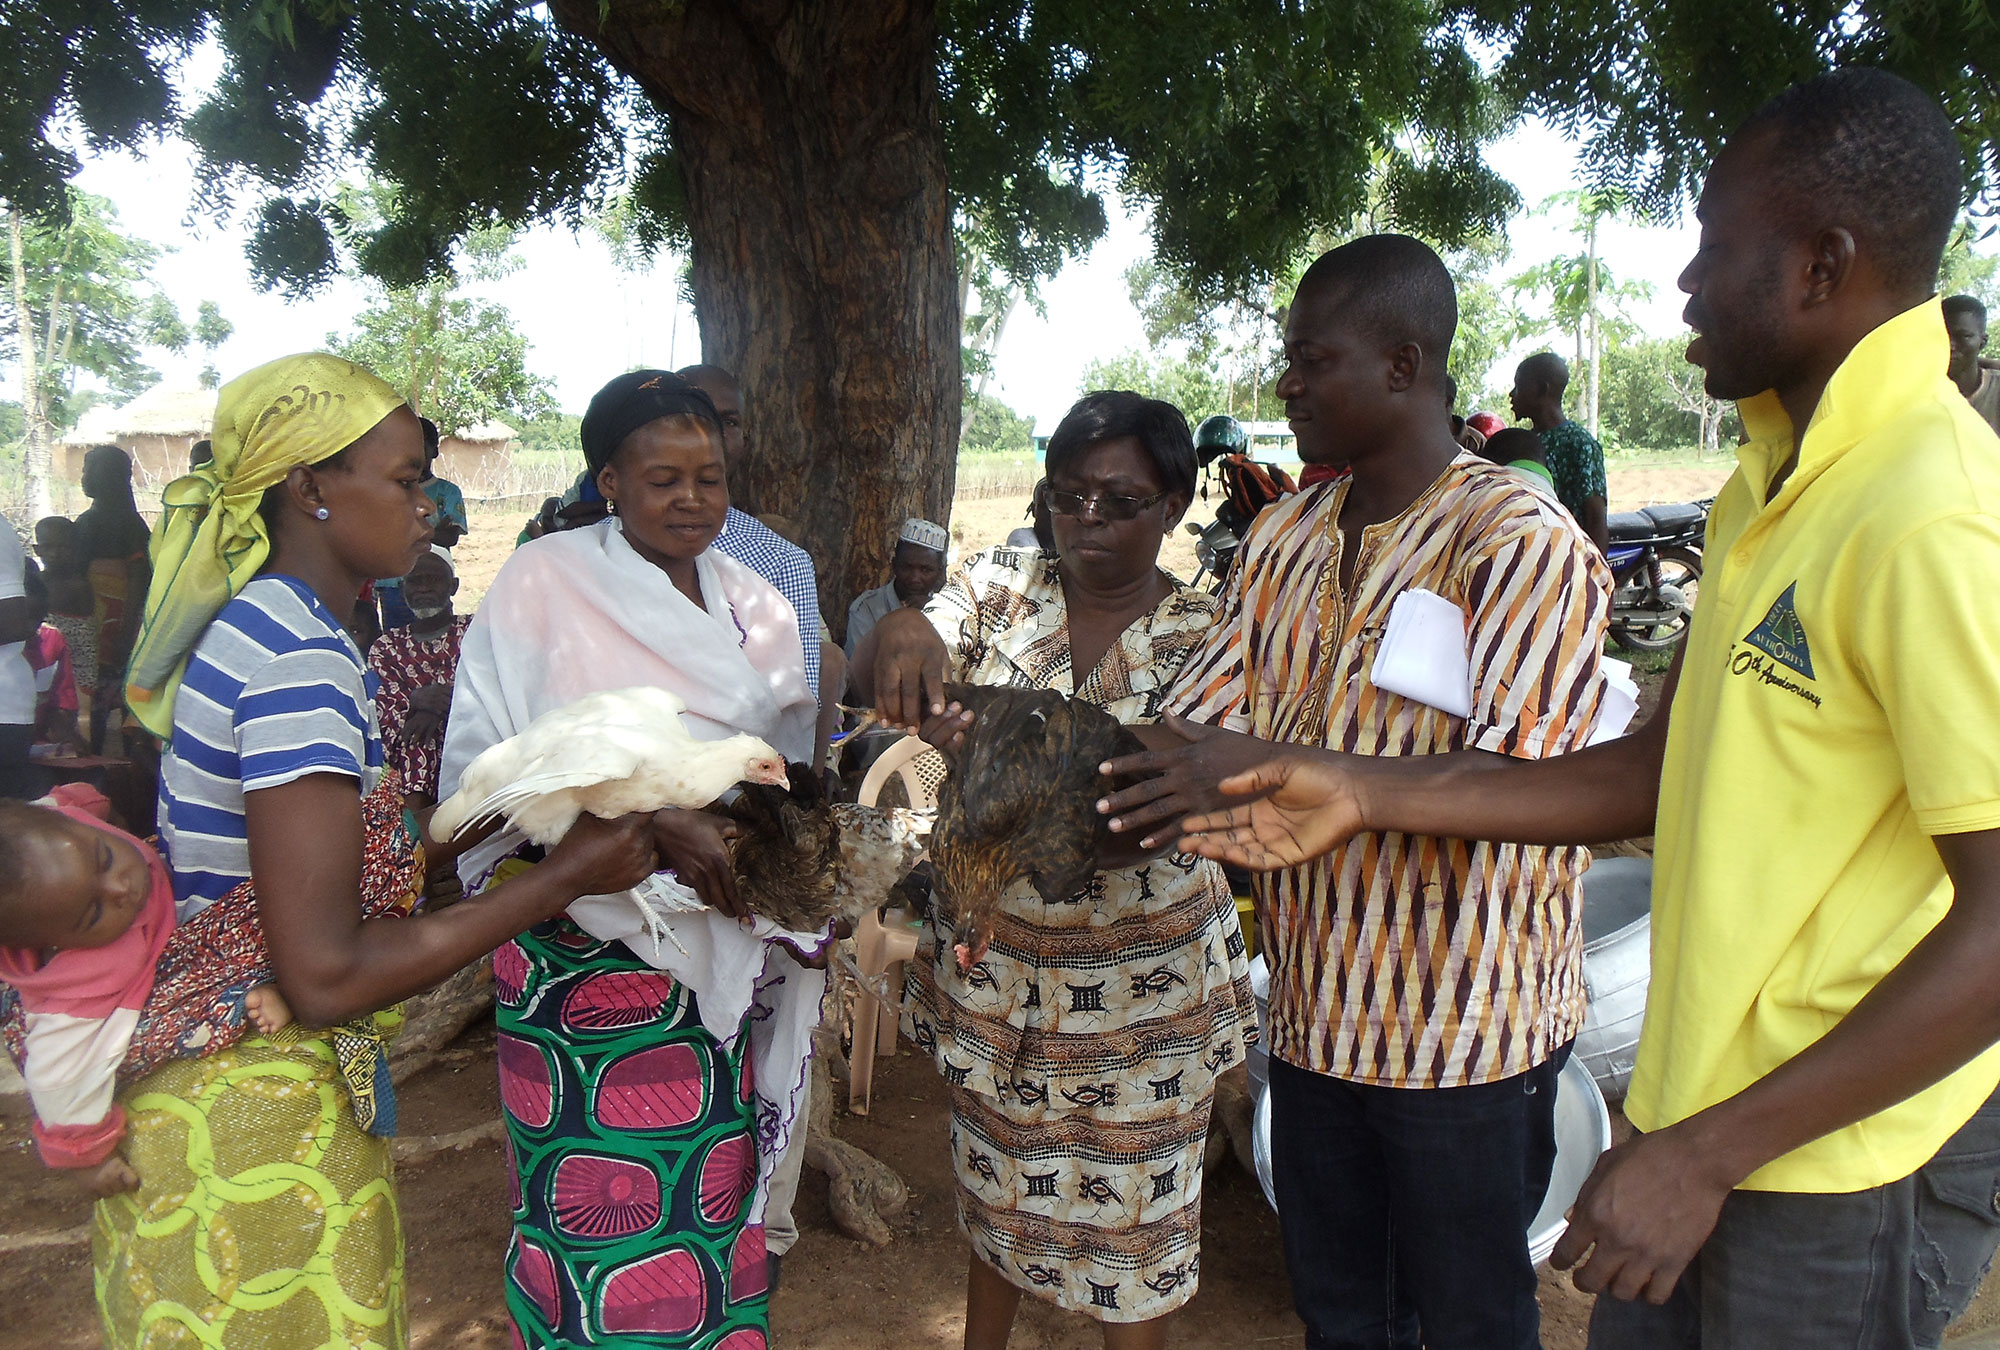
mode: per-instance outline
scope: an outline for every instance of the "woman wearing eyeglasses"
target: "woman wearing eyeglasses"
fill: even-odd
[[[909,1034],[933,1055],[951,1085],[952,1140],[960,1222],[971,1243],[965,1347],[1004,1348],[1022,1290],[1099,1320],[1108,1348],[1164,1346],[1168,1315],[1194,1294],[1199,1263],[1201,1169],[1216,1075],[1240,1063],[1256,1022],[1233,898],[1217,867],[1190,856],[1145,857],[1126,851],[1064,903],[1046,904],[1026,882],[1009,894],[987,956],[964,977],[949,958],[954,914],[940,896],[919,951],[947,957],[909,963]],[[1160,697],[1213,620],[1216,601],[1159,570],[1158,552],[1192,499],[1197,463],[1187,421],[1172,405],[1124,391],[1090,393],[1072,408],[1049,441],[1041,500],[1051,516],[1055,551],[996,548],[970,558],[926,608],[887,615],[857,655],[857,687],[876,689],[879,709],[941,747],[958,740],[971,723],[954,705],[932,715],[943,680],[1051,689],[1095,703],[1129,725],[1156,722]]]

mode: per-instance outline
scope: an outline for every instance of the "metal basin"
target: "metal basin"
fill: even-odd
[[[1538,1264],[1546,1260],[1567,1227],[1566,1213],[1574,1203],[1599,1156],[1611,1147],[1611,1120],[1605,1100],[1585,1067],[1573,1053],[1559,1076],[1555,1123],[1557,1152],[1546,1197],[1527,1233],[1531,1258]]]
[[[1584,1063],[1609,1103],[1622,1103],[1629,1085],[1645,1010],[1650,975],[1651,893],[1652,862],[1648,859],[1619,857],[1599,860],[1585,873],[1582,884],[1584,952],[1583,971],[1587,1003],[1586,1020],[1574,1046],[1575,1057]]]
[[[1557,1152],[1546,1197],[1527,1233],[1530,1256],[1537,1264],[1547,1259],[1567,1227],[1566,1214],[1600,1155],[1611,1146],[1610,1113],[1589,1072],[1573,1054],[1558,1078],[1555,1124]],[[1253,1159],[1259,1181],[1268,1203],[1276,1210],[1270,1151],[1271,1105],[1268,1090],[1258,1092],[1253,1116]]]

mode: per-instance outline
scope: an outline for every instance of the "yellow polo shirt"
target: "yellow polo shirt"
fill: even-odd
[[[1954,895],[1930,836],[2000,828],[2000,442],[1945,375],[1948,352],[1940,305],[1934,299],[1891,319],[1860,341],[1833,377],[1809,423],[1796,469],[1774,500],[1764,500],[1771,475],[1790,453],[1793,426],[1772,392],[1740,404],[1750,440],[1711,515],[1702,587],[1674,703],[1658,810],[1650,999],[1626,1112],[1639,1129],[1661,1129],[1741,1091],[1824,1036],[1940,921]],[[1749,1190],[1854,1192],[1905,1177],[1930,1159],[2000,1083],[2000,1050],[1992,1050],[1917,1096],[1777,1159],[1746,1180]]]

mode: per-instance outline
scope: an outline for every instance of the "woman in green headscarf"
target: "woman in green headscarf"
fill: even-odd
[[[423,871],[423,845],[383,759],[362,657],[338,620],[369,578],[403,574],[429,545],[434,507],[421,488],[425,445],[416,415],[375,375],[334,357],[314,353],[270,362],[221,389],[210,462],[170,486],[152,547],[154,578],[129,674],[130,703],[149,728],[169,738],[162,764],[161,831],[182,924],[235,914],[213,945],[251,979],[273,978],[302,1026],[268,1039],[218,1027],[219,1052],[166,1064],[120,1094],[129,1126],[123,1150],[137,1187],[102,1199],[97,1215],[96,1284],[108,1344],[138,1347],[169,1322],[187,1343],[272,1350],[333,1344],[392,1347],[406,1343],[401,1234],[386,1137],[395,1119],[381,1043],[398,1019],[393,1006],[586,894],[620,891],[658,865],[649,819],[581,820],[541,866],[469,904],[408,921]]]

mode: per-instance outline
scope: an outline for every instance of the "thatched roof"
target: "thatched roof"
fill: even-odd
[[[497,420],[492,420],[473,425],[445,439],[476,443],[505,443],[515,439],[518,433],[512,426]]]
[[[76,427],[63,438],[66,444],[100,444],[131,436],[206,437],[210,432],[217,399],[216,390],[160,384],[143,392],[121,407],[94,407],[85,414]]]
[[[120,407],[97,406],[86,413],[75,428],[64,437],[64,444],[93,445],[136,436],[153,436],[201,438],[209,436],[217,399],[216,390],[160,384],[148,389]],[[516,429],[499,420],[478,423],[447,439],[478,444],[495,443],[504,445],[518,437]]]

